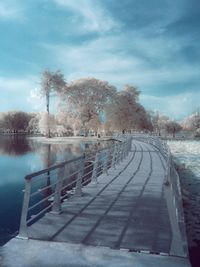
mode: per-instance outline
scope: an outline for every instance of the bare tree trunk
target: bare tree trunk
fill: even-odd
[[[49,105],[50,99],[49,92],[46,92],[46,102],[47,116],[48,114],[47,119],[47,137],[50,138],[51,136],[50,132],[49,117]]]

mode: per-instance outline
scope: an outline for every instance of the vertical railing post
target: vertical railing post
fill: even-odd
[[[125,143],[125,157],[128,156],[129,150],[129,139],[127,139]]]
[[[106,150],[104,151],[105,155],[103,162],[103,173],[106,173],[108,176],[108,160],[109,150]]]
[[[82,178],[84,173],[85,159],[85,153],[83,157],[80,161],[79,170],[77,176],[76,185],[75,192],[75,196],[79,197],[82,196]]]
[[[170,152],[168,147],[166,147],[167,149],[167,156],[166,163],[165,178],[164,183],[165,185],[169,185],[170,183],[170,177],[171,163],[171,157]]]
[[[60,213],[62,212],[61,203],[61,196],[63,181],[65,170],[65,165],[62,165],[59,169],[57,175],[57,181],[56,185],[54,198],[53,205],[51,213],[61,214]]]
[[[125,153],[124,157],[126,157],[128,154],[128,140],[126,140],[125,145]]]
[[[121,145],[121,143],[118,143],[117,148],[117,154],[116,163],[118,164],[120,161]]]
[[[128,154],[131,149],[131,141],[130,143],[131,138],[129,138],[126,142],[126,156],[128,156]]]
[[[91,177],[92,182],[97,183],[98,182],[97,179],[97,173],[99,158],[99,153],[98,150],[95,156],[95,159],[93,167],[92,175],[92,179]]]
[[[132,138],[133,140],[132,136],[129,140],[129,153],[132,149]]]
[[[24,197],[22,211],[20,225],[19,233],[17,237],[20,238],[24,239],[28,239],[27,221],[27,218],[29,205],[31,190],[31,178],[25,178],[25,184]]]
[[[112,167],[112,160],[114,152],[114,146],[113,145],[109,147],[108,152],[108,169]]]
[[[112,156],[111,168],[112,167],[116,168],[116,158],[117,148],[116,144],[114,144],[114,148]]]
[[[122,162],[124,158],[125,158],[126,154],[126,141],[123,142],[122,155]]]
[[[123,161],[124,153],[124,146],[125,142],[122,142],[121,144],[120,151],[121,149],[120,161],[122,162]]]
[[[128,156],[129,148],[129,139],[126,140],[125,149],[125,157]]]
[[[127,154],[131,151],[132,147],[132,138],[130,137],[128,141],[128,145]]]

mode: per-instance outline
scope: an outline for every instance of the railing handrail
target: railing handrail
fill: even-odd
[[[25,176],[25,179],[30,179],[36,176],[38,176],[42,174],[44,174],[48,172],[59,168],[64,166],[65,165],[70,164],[70,163],[78,161],[84,158],[85,156],[86,158],[86,153],[83,153],[81,156],[75,157],[69,160],[60,162],[61,163],[58,163],[47,168],[43,169],[39,171],[34,172]],[[108,149],[112,146],[104,148],[103,148],[95,150],[95,151],[90,153],[89,155],[95,154],[94,155],[98,152],[98,153]]]
[[[133,133],[133,138],[138,138],[138,139],[143,141],[146,140],[158,149],[161,154],[165,160],[165,183],[167,186],[170,182],[171,161],[171,153],[169,147],[166,142],[160,139],[158,135],[154,136],[146,134],[140,133],[135,133],[134,135]]]
[[[160,136],[155,135],[151,135],[143,133],[134,133],[132,134],[133,138],[135,138],[141,140],[145,142],[146,141],[158,149],[163,156],[164,156],[166,160],[167,158],[168,151],[166,143],[162,141],[159,137]]]
[[[71,163],[74,162],[78,161],[84,158],[84,154],[80,156],[75,158],[69,159],[71,160],[64,161],[55,165],[51,166],[48,168],[32,173],[25,176],[25,178],[26,180],[38,176],[42,174],[44,174],[50,171],[63,167],[66,165]]]

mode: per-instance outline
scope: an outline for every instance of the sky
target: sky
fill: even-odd
[[[179,120],[193,112],[200,106],[200,0],[194,0],[74,0],[0,0],[0,112],[11,110],[40,111],[44,109],[44,101],[38,98],[35,92],[40,86],[40,80],[41,74],[44,69],[55,71],[59,69],[65,76],[67,82],[83,77],[94,77],[98,79],[106,80],[120,90],[127,84],[137,86],[141,92],[140,101],[147,110],[157,110],[166,115]]]

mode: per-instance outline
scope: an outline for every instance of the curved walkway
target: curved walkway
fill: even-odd
[[[170,215],[165,191],[169,189],[164,184],[164,160],[156,148],[149,144],[134,140],[131,151],[126,159],[114,169],[109,169],[109,175],[103,175],[98,178],[98,184],[92,183],[83,188],[83,196],[71,198],[63,203],[63,212],[59,215],[49,213],[29,228],[29,236],[34,239],[82,244],[96,246],[101,246],[116,249],[126,249],[130,251],[140,251],[158,254],[184,256],[185,252],[180,235],[176,236],[175,241],[175,251],[173,251],[174,233],[173,228],[176,223]]]
[[[180,188],[176,174],[172,172],[169,186],[164,184],[165,166],[165,160],[155,147],[147,143],[133,140],[130,155],[114,169],[109,169],[109,175],[102,175],[98,177],[98,184],[91,183],[84,187],[82,197],[72,197],[63,203],[63,212],[59,215],[48,213],[28,229],[31,239],[25,240],[14,238],[3,247],[0,258],[0,264],[4,267],[52,267],[56,266],[65,267],[92,267],[103,267],[107,266],[122,267],[153,267],[157,266],[168,267],[190,267],[187,252],[187,242],[185,237]]]

